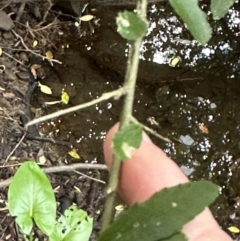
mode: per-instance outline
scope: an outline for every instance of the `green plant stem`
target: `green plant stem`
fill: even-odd
[[[121,115],[120,122],[120,129],[124,127],[130,123],[132,115],[133,106],[135,89],[137,77],[138,69],[139,62],[140,48],[142,42],[142,38],[138,38],[133,44],[129,54],[128,61],[127,69],[125,77],[124,88],[125,94],[124,103]],[[109,181],[107,189],[107,194],[103,216],[102,226],[100,233],[106,230],[112,221],[114,215],[114,211],[115,199],[117,191],[119,176],[121,165],[121,161],[114,155],[113,165],[110,174]],[[138,1],[137,9],[138,13],[141,18],[145,18],[146,14],[147,0]]]
[[[33,231],[31,231],[29,235],[29,241],[33,241]]]

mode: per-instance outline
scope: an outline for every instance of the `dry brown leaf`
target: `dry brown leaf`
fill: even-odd
[[[37,79],[37,75],[36,70],[40,68],[42,66],[38,64],[33,64],[30,69],[31,69],[31,73],[32,73],[35,79]]]
[[[202,133],[209,134],[209,130],[208,129],[204,124],[205,123],[199,123],[199,125],[198,125],[200,130],[201,130]]]

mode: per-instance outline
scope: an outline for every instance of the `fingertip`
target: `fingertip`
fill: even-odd
[[[109,168],[111,167],[111,164],[113,160],[112,144],[112,140],[114,136],[118,131],[119,127],[119,123],[117,123],[107,132],[103,146],[104,154],[106,163]],[[142,141],[144,142],[148,142],[152,143],[152,142],[148,135],[144,132],[143,131],[143,136]]]
[[[161,190],[167,187],[171,187],[179,184],[188,182],[187,178],[176,164],[169,158],[166,155],[161,149],[154,145],[148,136],[144,134],[140,148],[134,152],[130,160],[123,162],[119,182],[119,190],[123,198],[127,204],[131,205],[137,202],[143,202],[156,192]],[[209,209],[205,209],[202,213],[198,215],[190,222],[184,226],[183,231],[190,241],[215,240],[232,240],[228,235],[221,230],[212,215]],[[112,139],[114,135],[118,130],[119,125],[117,124],[107,133],[104,145],[104,152],[106,163],[110,169],[113,159],[112,146]]]
[[[132,156],[130,160],[123,162],[120,174],[119,187],[120,192],[127,204],[132,204],[135,202],[139,202],[144,201],[157,191],[158,191],[166,187],[170,187],[176,185],[180,183],[187,182],[188,180],[175,163],[170,159],[166,155],[161,149],[154,145],[148,136],[145,133],[140,147],[140,148],[135,151]],[[119,125],[117,124],[112,128],[111,128],[106,137],[104,144],[104,152],[106,163],[110,169],[113,159],[112,146],[112,139],[114,135],[117,131]]]

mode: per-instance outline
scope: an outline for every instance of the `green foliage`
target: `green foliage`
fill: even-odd
[[[188,183],[165,189],[155,194],[145,202],[131,206],[127,211],[123,212],[113,224],[100,236],[99,241],[105,241],[109,240],[114,241],[116,240],[121,241],[130,241],[137,240],[141,241],[149,240],[147,241],[164,240],[186,240],[182,234],[180,233],[184,224],[191,220],[207,206],[214,201],[218,194],[219,188],[210,182],[206,181],[200,181],[198,182]]]
[[[74,206],[72,206],[64,212],[66,213],[60,217],[56,223],[56,203],[52,187],[48,179],[44,173],[35,162],[27,162],[23,163],[14,176],[9,187],[8,196],[8,201],[10,214],[16,217],[16,221],[20,228],[23,234],[31,236],[33,225],[33,219],[40,230],[48,236],[50,241],[66,241],[70,240],[73,241],[77,240],[86,241],[88,240],[92,231],[93,219],[89,217],[85,211],[79,210]]]
[[[49,240],[52,241],[77,241],[82,240],[80,241],[85,241],[89,240],[91,233],[93,225],[93,219],[89,217],[88,216],[86,212],[82,210],[78,210],[77,207],[72,205],[72,206],[67,209],[64,214],[58,220],[56,224],[53,232]]]
[[[224,16],[232,5],[234,4],[235,0],[211,0],[211,11],[213,15],[214,20],[218,20]]]
[[[206,14],[199,8],[198,4],[198,0],[190,0],[192,1],[186,0],[169,0],[170,3],[179,16],[182,18],[185,23],[195,39],[199,42],[204,45],[205,44],[210,40],[212,33],[212,31],[210,26],[206,18]]]
[[[207,16],[201,9],[198,5],[198,0],[169,0],[169,1],[173,8],[182,19],[195,39],[199,42],[204,45],[210,40],[212,34],[212,30],[207,20]],[[122,37],[128,40],[135,40],[140,37],[143,37],[147,31],[148,23],[142,19],[136,14],[128,11],[124,11],[119,13],[117,20],[118,31]],[[211,9],[214,19],[217,20],[224,16],[236,0],[211,0]]]
[[[168,238],[167,238],[161,241],[187,241],[187,238],[186,237],[183,233],[179,232],[181,233],[177,233]]]
[[[121,160],[126,160],[130,158],[132,154],[132,152],[140,146],[142,139],[142,130],[140,126],[136,124],[129,124],[129,125],[123,128],[117,133],[115,135],[113,139],[113,150],[115,155]]]
[[[16,217],[16,221],[19,226],[24,234],[29,235],[31,232],[33,225],[33,219],[44,234],[50,235],[52,232],[54,226],[56,213],[56,203],[53,191],[50,183],[43,171],[41,170],[35,162],[27,162],[23,163],[16,173],[10,185],[8,192],[8,198],[9,210],[11,215]]]
[[[136,14],[131,12],[125,11],[123,12],[119,12],[118,16],[116,20],[118,28],[117,30],[122,37],[128,40],[132,40],[133,41],[137,39],[138,38],[145,36],[148,26],[148,22],[142,19]]]

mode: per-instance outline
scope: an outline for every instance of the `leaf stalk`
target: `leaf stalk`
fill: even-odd
[[[134,99],[135,89],[137,77],[139,63],[140,49],[142,41],[142,37],[137,39],[133,42],[129,53],[128,60],[126,75],[125,74],[124,88],[123,86],[125,92],[124,101],[123,107],[120,120],[120,129],[126,126],[131,122],[132,114]],[[115,155],[113,159],[113,164],[112,168],[110,172],[109,180],[107,189],[107,193],[104,211],[103,216],[102,225],[100,233],[106,230],[112,221],[114,216],[114,212],[115,198],[117,193],[118,183],[121,166],[121,161]],[[145,20],[146,16],[147,0],[139,0],[137,4],[137,12],[140,17]]]

